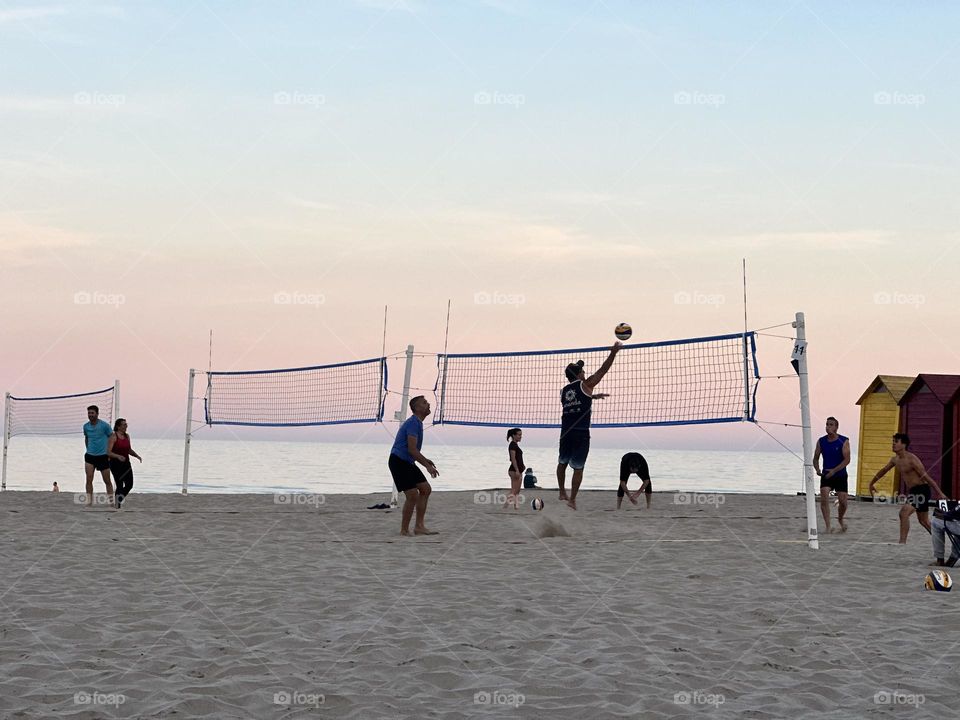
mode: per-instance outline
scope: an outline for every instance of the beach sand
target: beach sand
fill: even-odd
[[[615,492],[584,492],[577,513],[558,504],[555,491],[525,491],[546,499],[544,511],[504,512],[468,491],[433,494],[427,520],[440,536],[399,538],[399,513],[365,509],[389,496],[338,495],[281,502],[271,495],[131,495],[126,511],[81,510],[72,493],[8,492],[0,494],[3,547],[0,602],[0,718],[485,718],[829,718],[958,717],[956,691],[960,685],[960,593],[924,592],[921,584],[932,556],[930,539],[914,521],[908,546],[897,546],[897,507],[851,503],[849,533],[823,537],[819,552],[806,548],[804,498],[748,495],[698,496],[655,493],[651,510],[636,506],[614,513]]]

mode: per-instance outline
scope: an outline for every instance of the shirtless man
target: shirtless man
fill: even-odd
[[[910,441],[909,436],[904,433],[893,434],[892,449],[895,455],[875,476],[868,487],[872,497],[875,493],[875,485],[883,475],[895,467],[899,471],[901,479],[907,488],[907,503],[900,509],[900,544],[906,544],[909,528],[909,517],[916,512],[919,523],[930,533],[931,525],[928,516],[928,504],[932,493],[946,499],[946,497],[928,475],[921,461],[915,454],[908,452]]]

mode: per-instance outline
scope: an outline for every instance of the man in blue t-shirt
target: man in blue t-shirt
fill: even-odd
[[[433,535],[439,534],[423,525],[431,486],[415,463],[419,461],[435,479],[439,474],[434,463],[420,452],[423,441],[423,421],[431,412],[430,403],[421,395],[410,400],[410,408],[413,414],[401,426],[396,435],[389,459],[388,465],[398,492],[404,492],[405,498],[401,521],[401,536],[410,536],[409,525],[415,509],[416,519],[413,535]]]
[[[838,520],[842,533],[847,529],[844,520],[847,508],[848,494],[848,477],[846,469],[851,460],[851,450],[848,438],[838,434],[838,420],[832,416],[827,418],[825,427],[827,434],[818,440],[813,457],[813,465],[816,472],[821,478],[820,489],[821,510],[825,523],[826,533],[832,532],[829,507],[829,498],[831,490],[836,492],[838,500]],[[821,472],[819,460],[823,455],[823,469]]]
[[[109,439],[113,432],[109,423],[99,420],[99,410],[96,405],[92,405],[87,408],[88,422],[82,426],[85,442],[85,456],[86,492],[87,496],[86,507],[91,507],[93,503],[93,480],[95,469],[100,471],[107,490],[108,504],[112,507],[114,503],[113,488],[110,475],[109,462],[107,451]]]

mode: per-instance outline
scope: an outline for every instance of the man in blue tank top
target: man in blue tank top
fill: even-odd
[[[838,434],[838,420],[832,416],[827,419],[825,427],[827,434],[818,440],[813,459],[814,469],[821,478],[820,489],[821,510],[825,523],[826,533],[832,532],[829,507],[829,498],[831,490],[836,491],[839,502],[838,520],[842,533],[847,529],[844,519],[847,510],[848,492],[848,477],[846,469],[851,459],[851,452],[848,438]],[[820,458],[822,454],[823,460],[823,470],[820,469]]]
[[[618,342],[611,347],[609,355],[599,369],[592,376],[587,377],[583,369],[584,364],[582,360],[568,365],[564,371],[568,382],[561,391],[560,398],[562,409],[557,475],[560,495],[560,500],[566,500],[569,507],[576,510],[576,497],[582,481],[583,471],[589,450],[590,438],[589,430],[593,400],[605,398],[607,394],[594,394],[593,390],[611,367],[617,354],[622,347],[622,343]],[[566,469],[568,465],[573,469],[571,493],[568,498],[565,488]]]

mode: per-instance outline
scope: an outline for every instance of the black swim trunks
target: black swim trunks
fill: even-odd
[[[422,482],[427,482],[426,477],[415,463],[408,462],[391,453],[388,463],[396,488],[399,492],[403,492],[414,489]]]
[[[924,483],[912,487],[908,490],[907,497],[907,502],[916,509],[917,513],[927,513],[931,493],[929,484]]]
[[[848,477],[847,472],[843,471],[834,475],[828,479],[826,477],[826,472],[821,478],[820,487],[822,488],[826,487],[838,493],[848,493]]]
[[[85,453],[84,458],[85,463],[92,465],[98,471],[109,470],[109,456],[105,454],[101,455],[92,455],[88,453]]]

